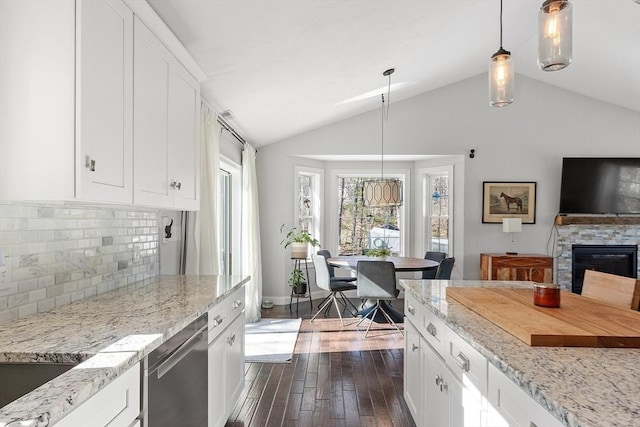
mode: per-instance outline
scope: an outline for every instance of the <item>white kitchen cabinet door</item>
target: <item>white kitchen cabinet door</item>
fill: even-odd
[[[173,208],[173,195],[170,187],[168,121],[169,102],[168,97],[170,64],[172,57],[169,51],[139,19],[135,17],[134,28],[134,175],[134,204]]]
[[[421,390],[421,386],[423,378],[420,372],[420,336],[417,330],[411,321],[405,321],[405,341],[404,364],[404,398],[407,405],[415,422],[419,426],[422,419]]]
[[[176,62],[171,69],[169,80],[169,104],[168,131],[170,175],[173,182],[174,208],[182,210],[199,210],[199,175],[200,171],[198,134],[200,110],[200,95],[199,84],[187,70]]]
[[[241,393],[244,386],[245,331],[245,319],[243,313],[235,319],[229,329],[226,342],[227,346],[226,361],[227,372],[226,383],[226,395],[229,397],[226,405],[226,415],[229,416]]]
[[[421,359],[421,378],[424,383],[424,392],[422,396],[423,418],[420,422],[416,420],[417,426],[442,427],[449,427],[450,423],[450,407],[449,388],[452,383],[450,376],[444,363],[434,349],[428,344],[426,340],[421,339],[420,347]]]
[[[77,1],[76,6],[76,49],[78,53],[76,65],[76,167],[80,178],[76,184],[76,198],[89,201],[101,201],[125,203],[132,203],[133,131],[133,14],[121,0],[99,0],[95,1]]]
[[[0,1],[0,200],[69,200],[74,198],[74,155],[75,17],[75,4],[73,0],[41,1]]]

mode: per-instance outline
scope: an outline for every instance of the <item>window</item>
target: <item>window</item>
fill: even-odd
[[[239,214],[241,211],[241,187],[242,175],[240,166],[228,160],[221,158],[220,163],[218,189],[218,193],[219,239],[219,251],[221,270],[220,275],[239,274],[241,268],[240,263],[240,230],[241,224],[239,218]]]
[[[313,237],[321,241],[321,200],[323,171],[318,169],[296,167],[296,193],[295,197],[296,203],[296,211],[295,215],[296,221],[296,226],[301,230],[305,230]]]
[[[393,254],[403,254],[402,232],[401,231],[402,207],[365,207],[363,200],[363,182],[379,176],[359,176],[337,175],[338,237],[338,255],[351,255],[364,254],[369,249],[378,248],[388,246]],[[402,180],[402,176],[393,176]]]
[[[424,227],[426,251],[431,251],[444,252],[448,254],[452,254],[451,239],[450,216],[450,178],[451,174],[449,170],[435,170],[426,172],[423,176],[423,187],[424,191],[423,198],[425,202],[425,225]]]

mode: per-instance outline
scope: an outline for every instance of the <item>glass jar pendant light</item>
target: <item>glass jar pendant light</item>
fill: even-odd
[[[490,57],[489,78],[490,106],[500,107],[508,105],[512,103],[514,99],[514,70],[513,63],[511,59],[511,53],[503,48],[502,43],[502,0],[500,2],[500,48]]]
[[[538,65],[544,71],[555,71],[563,69],[570,64],[572,57],[572,6],[570,2],[566,0],[546,0],[542,5],[539,12],[538,23]]]

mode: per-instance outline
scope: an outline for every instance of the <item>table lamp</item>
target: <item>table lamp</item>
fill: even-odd
[[[517,255],[517,252],[513,252],[513,246],[514,242],[513,233],[522,232],[522,222],[521,218],[503,218],[502,225],[502,231],[506,233],[511,233],[511,251],[506,252],[507,255]]]

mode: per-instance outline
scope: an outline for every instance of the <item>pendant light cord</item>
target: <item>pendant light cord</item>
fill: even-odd
[[[384,105],[385,101],[384,94],[385,93],[381,94],[382,104],[382,109],[381,130],[381,180],[385,179],[384,178],[384,133],[385,111]]]
[[[503,47],[503,35],[502,37],[503,31],[503,18],[502,20],[503,12],[503,0],[500,0],[500,48],[502,51]]]
[[[387,101],[387,107],[385,112],[385,98],[384,93],[381,94],[382,104],[382,109],[381,132],[381,179],[384,179],[384,125],[385,121],[388,121],[390,104],[390,93],[391,79],[391,75],[393,71],[387,74],[388,78]]]

